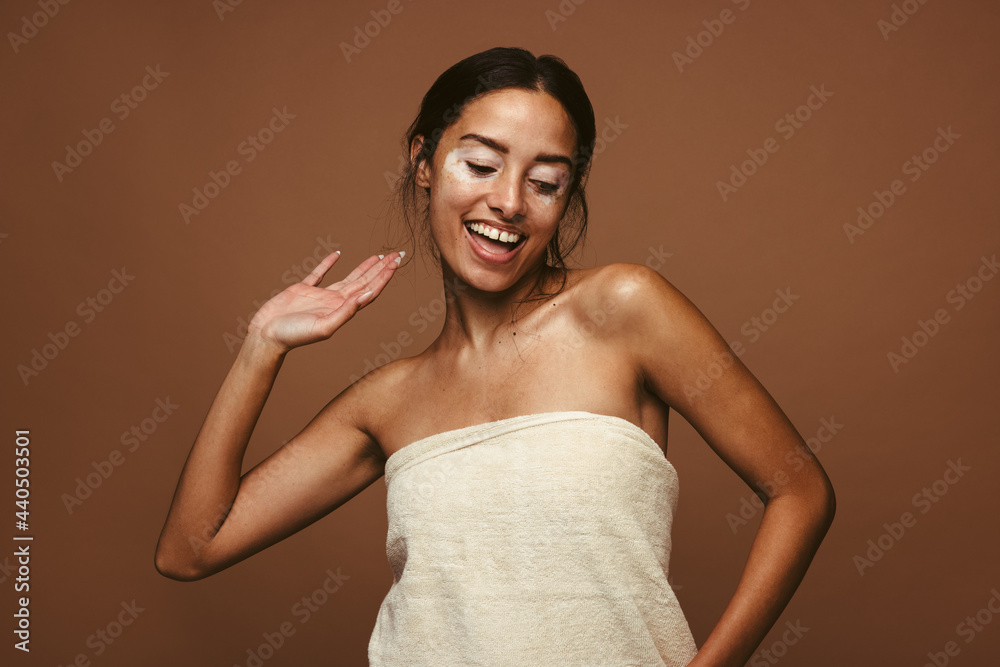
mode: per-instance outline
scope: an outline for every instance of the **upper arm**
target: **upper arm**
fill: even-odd
[[[222,570],[264,549],[306,527],[342,505],[366,488],[384,474],[384,462],[380,448],[363,426],[358,394],[360,383],[356,383],[332,400],[293,438],[242,476],[238,491],[231,508],[220,508],[224,521],[214,536],[207,540],[194,536],[190,541],[201,578]]]
[[[637,370],[647,389],[683,416],[699,433],[716,453],[754,490],[768,499],[787,493],[822,494],[832,506],[833,494],[829,479],[801,437],[772,397],[735,354],[725,340],[693,303],[658,273],[642,265],[618,264],[604,285],[621,309],[621,330]]]

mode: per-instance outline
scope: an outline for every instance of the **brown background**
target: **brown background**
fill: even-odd
[[[810,628],[794,645],[776,647],[784,665],[921,664],[951,640],[961,649],[951,665],[987,665],[1000,651],[1000,618],[967,641],[956,628],[999,588],[997,350],[1000,280],[990,280],[960,311],[945,298],[1000,249],[997,221],[998,9],[992,1],[927,2],[885,40],[877,24],[893,14],[892,2],[562,2],[566,20],[550,23],[558,2],[410,2],[348,63],[341,49],[387,2],[244,2],[220,18],[211,2],[70,2],[18,50],[4,46],[2,279],[5,286],[3,421],[10,447],[15,428],[32,430],[32,654],[10,649],[14,596],[9,547],[2,552],[4,658],[12,664],[67,665],[81,652],[96,665],[247,665],[248,653],[287,620],[297,630],[264,665],[365,665],[368,638],[392,576],[385,559],[385,485],[381,479],[338,511],[283,542],[205,581],[178,584],[155,573],[152,555],[181,465],[234,356],[224,339],[283,283],[283,273],[308,261],[321,238],[344,251],[337,277],[381,247],[387,235],[380,217],[401,152],[399,140],[429,85],[448,65],[498,44],[559,55],[583,78],[601,127],[608,118],[622,129],[595,159],[591,182],[591,232],[576,265],[648,261],[701,308],[727,340],[745,343],[744,359],[806,439],[814,438],[825,417],[843,426],[818,454],[837,490],[838,515],[803,583],[760,651],[782,641],[786,621]],[[421,334],[410,317],[439,298],[442,284],[432,268],[415,262],[401,272],[377,302],[330,340],[289,354],[247,452],[247,470],[291,436],[404,330],[416,337],[407,357],[433,340],[440,318]],[[760,516],[734,533],[725,520],[751,492],[683,420],[674,416],[668,452],[682,479],[671,576],[699,646],[731,598]],[[725,202],[715,184],[770,136],[781,148]],[[899,177],[907,191],[853,244],[842,227]],[[243,170],[187,225],[177,208],[234,158]],[[116,128],[60,183],[51,165],[106,117]],[[951,319],[896,373],[886,357],[941,307]],[[917,522],[861,577],[854,560],[908,510]],[[71,514],[62,499],[117,448],[125,461]],[[672,57],[728,7],[736,19],[680,73]],[[251,163],[237,152],[240,143],[266,125],[275,106],[296,116]],[[914,183],[901,168],[948,126],[961,137]],[[16,371],[71,321],[81,330],[27,385]],[[119,439],[167,397],[180,407],[133,453]],[[170,74],[123,120],[109,106],[156,65]],[[328,567],[350,578],[304,625],[292,606],[323,584]],[[134,599],[143,612],[100,656],[87,639]],[[813,84],[833,94],[790,139],[776,132],[775,122],[807,101]],[[76,308],[123,268],[136,278],[90,322]],[[753,343],[742,327],[787,288],[800,299]],[[970,469],[924,514],[911,501],[958,459]],[[18,0],[0,7],[0,28],[16,32],[37,4]],[[0,456],[3,506],[13,513],[13,455]]]

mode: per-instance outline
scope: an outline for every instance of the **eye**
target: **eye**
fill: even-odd
[[[542,192],[549,193],[554,193],[559,190],[559,185],[541,181],[533,181],[539,188]]]
[[[497,170],[493,168],[488,166],[475,164],[467,161],[466,163],[470,169],[475,173],[481,175],[487,175]]]

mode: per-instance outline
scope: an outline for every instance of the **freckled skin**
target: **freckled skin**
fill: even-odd
[[[503,89],[489,93],[467,105],[458,120],[443,133],[431,164],[421,163],[417,173],[417,186],[430,189],[430,228],[442,260],[442,270],[447,281],[458,279],[475,289],[489,292],[520,291],[544,262],[546,247],[558,227],[568,204],[568,188],[572,174],[567,164],[541,162],[535,159],[542,154],[573,156],[576,134],[571,121],[559,101],[546,93],[516,89]],[[528,236],[515,258],[502,266],[489,265],[477,256],[468,243],[464,220],[498,221]],[[460,139],[470,133],[490,138],[509,149],[505,154],[472,138]],[[420,145],[415,142],[412,152],[416,155]],[[479,166],[478,173],[469,163]]]

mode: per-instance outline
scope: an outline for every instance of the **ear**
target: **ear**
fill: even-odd
[[[430,168],[427,162],[426,158],[420,158],[420,162],[416,163],[419,154],[424,144],[424,139],[422,135],[417,135],[411,143],[410,150],[410,158],[411,164],[415,164],[416,171],[415,176],[415,181],[418,186],[425,189],[430,189]]]

